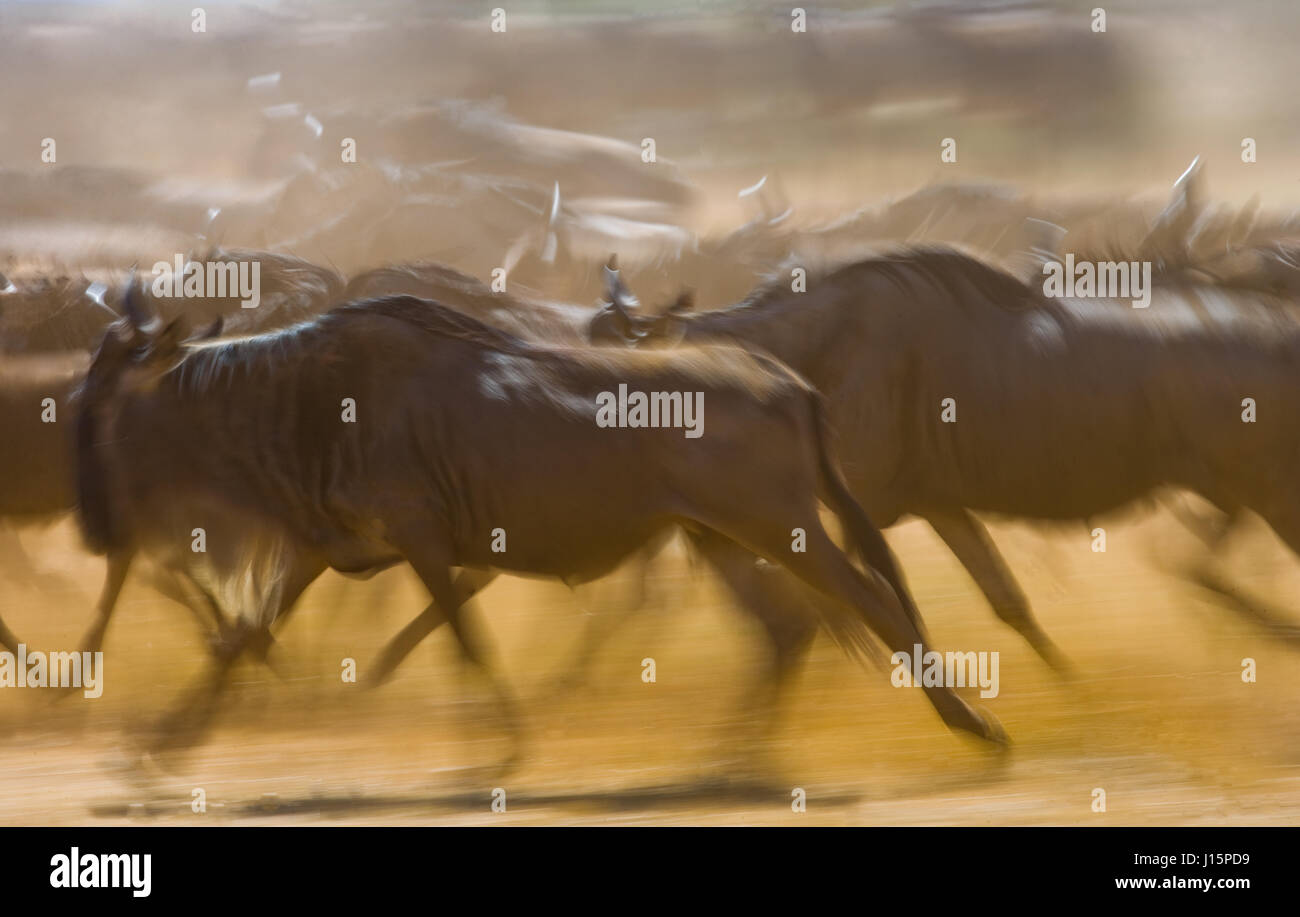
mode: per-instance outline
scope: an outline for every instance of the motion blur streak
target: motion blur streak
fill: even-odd
[[[1285,3],[1108,3],[1105,32],[1093,30],[1092,3],[806,4],[807,31],[792,29],[791,8],[753,3],[518,2],[506,6],[505,31],[493,31],[489,8],[414,0],[210,3],[198,32],[188,4],[0,3],[0,500],[0,641],[14,655],[103,650],[95,691],[0,688],[0,824],[20,824],[1172,824],[1300,824],[1299,608],[1300,562],[1284,543],[1297,486],[1251,450],[1300,435],[1290,379],[1277,372],[1252,388],[1212,360],[1170,376],[1174,340],[1222,343],[1252,366],[1283,366],[1300,325],[1294,52],[1300,9]],[[515,749],[493,686],[441,628],[378,689],[362,686],[383,649],[430,601],[405,564],[360,581],[326,571],[268,639],[239,661],[204,741],[169,754],[142,755],[168,712],[244,634],[208,600],[229,605],[281,574],[268,550],[253,575],[210,586],[142,557],[95,558],[74,519],[77,397],[94,350],[123,308],[131,266],[179,265],[251,264],[259,289],[177,298],[145,293],[162,329],[182,315],[198,340],[282,330],[348,300],[398,293],[435,299],[490,326],[546,346],[581,346],[585,338],[672,351],[704,316],[773,286],[818,302],[816,283],[842,264],[944,245],[984,263],[928,288],[958,315],[987,306],[1008,312],[1044,364],[1070,367],[1057,315],[1083,317],[1149,355],[1111,393],[1140,432],[1163,397],[1194,419],[1226,419],[1214,441],[1161,441],[1169,456],[1235,455],[1235,484],[1269,494],[1270,528],[1236,495],[1135,485],[1136,505],[981,506],[940,461],[954,461],[966,481],[1030,464],[1039,493],[1069,495],[1098,467],[1121,476],[1143,458],[1097,395],[1115,374],[1056,378],[1050,399],[1013,374],[1010,345],[945,328],[1003,388],[994,408],[937,388],[908,422],[973,435],[990,411],[1010,429],[1031,400],[1058,424],[943,457],[882,434],[877,404],[954,361],[900,360],[871,392],[843,384],[860,364],[801,349],[819,329],[767,328],[768,342],[727,335],[785,359],[828,396],[844,478],[888,538],[933,646],[950,661],[993,660],[991,697],[972,680],[956,692],[998,719],[1015,742],[1008,751],[950,732],[918,692],[892,685],[887,651],[865,667],[821,631],[799,662],[819,608],[781,574],[778,557],[741,557],[719,577],[680,531],[590,585],[476,572],[457,585],[478,592],[468,616],[494,672],[517,696],[522,745]],[[1044,265],[1131,264],[1134,286],[1120,303],[1044,295]],[[881,456],[898,458],[897,488],[931,475],[933,503],[956,514],[922,521],[908,505],[877,518],[865,468]],[[590,473],[590,455],[572,455],[569,475],[642,487],[627,467]],[[726,428],[710,395],[699,444]],[[269,465],[253,451],[231,462],[231,477]],[[779,444],[761,441],[735,451],[738,467]],[[908,289],[896,287],[888,308],[905,315]],[[961,286],[991,276],[995,295]],[[985,571],[987,598],[962,563]],[[673,429],[674,449],[698,442]]]

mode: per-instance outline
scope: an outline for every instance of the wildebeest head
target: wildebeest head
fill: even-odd
[[[192,341],[211,339],[220,335],[224,320],[220,317],[197,335],[192,334],[189,320],[183,315],[165,323],[150,310],[133,274],[128,281],[122,304],[123,318],[110,324],[93,357],[83,392],[83,399],[100,403],[113,394],[149,387],[181,358],[186,344]]]
[[[639,302],[623,281],[618,270],[616,257],[612,256],[604,270],[607,303],[589,322],[587,332],[589,340],[596,344],[622,343],[628,346],[642,346],[652,343],[671,343],[677,336],[678,317],[692,310],[694,306],[694,294],[685,289],[673,303],[656,315],[638,315]]]
[[[87,546],[99,553],[120,545],[124,539],[122,507],[114,502],[110,468],[105,465],[100,450],[102,444],[111,440],[115,413],[124,396],[152,388],[164,373],[180,360],[191,337],[188,320],[182,316],[164,325],[156,316],[149,313],[134,274],[128,282],[123,301],[123,318],[110,324],[94,354],[84,382],[74,398],[77,409],[76,432],[76,474],[81,523]],[[220,318],[198,337],[215,337],[221,332]]]
[[[603,269],[606,303],[591,320],[588,331],[591,342],[600,344],[623,343],[629,346],[635,345],[640,336],[639,331],[640,319],[633,314],[640,303],[627,288],[621,278],[617,263],[617,255],[612,255]]]

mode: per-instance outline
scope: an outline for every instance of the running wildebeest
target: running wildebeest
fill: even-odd
[[[255,250],[214,248],[183,261],[185,272],[204,276],[201,295],[157,296],[146,292],[153,310],[167,320],[185,314],[194,327],[207,326],[221,318],[227,334],[244,334],[286,326],[323,311],[340,300],[345,283],[336,272],[290,255]],[[28,354],[77,350],[90,351],[98,344],[108,324],[117,319],[125,288],[121,283],[101,284],[82,278],[38,276],[0,283],[0,351]],[[244,309],[234,272],[238,263],[257,264],[257,307]],[[218,286],[208,289],[209,277]]]
[[[342,296],[342,302],[353,302],[396,295],[404,295],[433,300],[467,314],[479,321],[519,337],[544,340],[554,343],[581,343],[594,310],[525,297],[517,292],[499,294],[478,279],[449,266],[434,261],[388,265],[363,272],[349,279]]]
[[[809,586],[837,600],[823,621],[843,646],[865,648],[873,631],[889,648],[906,652],[928,641],[898,579],[883,539],[850,496],[829,444],[819,395],[780,363],[727,346],[668,353],[605,352],[528,343],[436,303],[401,296],[343,306],[291,329],[239,340],[191,345],[179,320],[161,330],[128,298],[129,323],[114,324],[97,352],[80,395],[77,436],[81,524],[88,545],[98,552],[140,549],[204,585],[216,603],[240,616],[249,635],[271,624],[326,567],[357,575],[407,560],[432,594],[433,603],[389,644],[369,679],[382,681],[421,638],[448,621],[464,654],[487,672],[480,647],[467,628],[450,567],[493,568],[580,583],[602,575],[647,541],[680,522],[706,540],[734,541],[790,570]],[[598,410],[622,385],[626,391],[664,394],[661,426],[598,425]],[[1005,738],[995,719],[974,709],[948,687],[925,686],[926,694],[947,725],[996,742]],[[837,514],[873,575],[864,576],[827,537],[818,515],[819,496]],[[687,397],[708,408],[701,437],[685,436]],[[238,643],[213,672],[210,695],[215,694],[240,650]],[[208,530],[207,553],[190,550],[195,526]],[[793,528],[806,531],[806,552],[790,550]],[[508,540],[504,552],[492,550],[497,531]]]
[[[994,609],[1054,668],[1068,671],[1068,663],[1037,623],[1027,602],[975,511],[1042,520],[1088,519],[1169,485],[1195,492],[1225,511],[1256,510],[1294,551],[1300,551],[1300,509],[1289,494],[1300,435],[1285,419],[1300,345],[1300,324],[1273,310],[1213,291],[1160,290],[1148,309],[1133,309],[1126,303],[1046,298],[1038,289],[969,257],[948,250],[918,249],[862,261],[809,279],[806,294],[772,282],[738,305],[698,314],[672,313],[655,320],[639,319],[620,306],[617,288],[602,327],[633,346],[729,341],[775,356],[802,374],[826,396],[849,486],[874,523],[887,528],[907,513],[926,519],[963,564]],[[1271,417],[1243,424],[1242,399],[1253,398]],[[951,423],[942,418],[945,402],[952,407]]]
[[[105,301],[116,303],[123,294],[81,278],[41,278],[19,285],[0,277],[0,349],[17,348],[18,354],[0,354],[0,420],[11,434],[0,448],[0,471],[7,483],[0,501],[0,520],[17,526],[54,519],[73,511],[76,501],[70,393],[83,383],[90,356],[76,349],[93,347],[116,314]],[[235,332],[282,326],[323,310],[340,296],[344,285],[336,273],[290,256],[255,251],[213,249],[193,262],[201,267],[217,262],[260,261],[260,306],[241,310],[237,291],[225,296],[151,298],[151,304],[168,317],[183,314],[190,320],[207,326],[204,337],[216,336],[228,319]],[[82,642],[82,649],[92,651],[100,648],[131,564],[131,553],[110,552],[92,626]],[[151,583],[166,595],[195,611],[195,598],[181,581],[151,576]],[[0,622],[0,644],[15,646],[13,634]],[[10,553],[21,547],[16,537],[8,537]]]
[[[0,439],[0,477],[6,484],[0,491],[0,522],[18,525],[45,522],[71,511],[75,503],[75,482],[72,459],[73,445],[71,413],[67,409],[68,394],[82,381],[90,360],[83,354],[66,354],[58,356],[28,356],[0,355],[0,423],[7,432]],[[10,651],[16,651],[18,640],[0,621],[0,644]]]
[[[17,527],[50,522],[73,512],[76,502],[74,411],[70,401],[73,392],[83,385],[90,362],[89,354],[73,353],[26,355],[0,355],[0,424],[8,433],[0,442],[0,477],[7,485],[0,489],[0,522]],[[113,551],[108,553],[106,577],[97,600],[95,618],[80,648],[92,652],[99,649],[131,565],[132,553]],[[194,598],[167,578],[151,577],[152,584],[169,597],[191,608]],[[18,640],[0,620],[0,644],[14,651]],[[10,537],[9,550],[22,549],[16,537]],[[204,332],[204,336],[215,334],[215,325]],[[17,558],[12,566],[21,567],[24,558]]]
[[[364,272],[350,280],[343,298],[353,301],[399,294],[434,300],[516,336],[548,344],[579,344],[592,329],[593,310],[527,298],[517,293],[497,293],[477,279],[438,263],[396,264]],[[779,586],[776,577],[767,577],[765,588],[754,588],[728,542],[696,536],[691,542],[698,555],[740,597],[740,610],[754,616],[767,634],[770,653],[770,682],[779,686],[789,678],[803,649],[816,635],[818,614],[799,591]],[[591,661],[620,620],[612,615],[591,615],[573,659],[564,668],[558,686],[573,687],[588,675]],[[625,615],[645,605],[649,568],[667,539],[647,544],[637,556],[628,581],[631,593],[614,602]],[[497,575],[491,570],[462,570],[456,585],[467,598],[486,587]],[[590,612],[590,604],[612,604],[575,591],[575,597]],[[621,276],[615,257],[603,269],[607,277]]]

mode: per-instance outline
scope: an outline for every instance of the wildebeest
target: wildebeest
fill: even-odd
[[[323,311],[338,301],[344,289],[344,279],[334,270],[285,253],[248,249],[212,247],[190,259],[197,269],[220,280],[224,269],[227,282],[225,295],[218,295],[212,290],[205,290],[206,295],[199,298],[161,299],[154,305],[164,320],[184,313],[193,326],[209,325],[220,318],[225,334],[249,334],[288,326]],[[258,270],[258,306],[244,309],[240,294],[231,282],[231,265],[256,263]]]
[[[349,302],[400,294],[437,301],[518,337],[551,344],[577,344],[593,333],[593,310],[534,299],[517,293],[494,292],[479,280],[440,263],[395,264],[364,272],[350,280],[343,297]],[[796,590],[778,587],[776,577],[767,577],[765,588],[758,588],[743,571],[744,557],[727,541],[695,537],[692,544],[698,554],[741,599],[740,609],[754,616],[768,634],[771,653],[771,683],[780,684],[787,678],[798,659],[798,653],[812,640],[817,628],[817,613]],[[584,631],[576,657],[566,666],[560,682],[570,686],[587,676],[587,666],[617,624],[609,616],[595,617]],[[622,603],[626,613],[644,604],[648,569],[664,543],[655,541],[640,552],[633,575],[633,598]],[[456,584],[468,596],[486,587],[496,575],[494,571],[463,571]],[[610,258],[603,269],[607,287],[623,289],[622,304],[626,309],[626,290],[616,258]],[[608,311],[598,314],[602,321],[612,314]],[[686,302],[680,299],[673,308],[683,308]]]
[[[116,314],[110,306],[120,303],[122,292],[81,278],[40,278],[18,284],[0,281],[0,350],[13,348],[18,353],[0,353],[0,419],[11,434],[0,449],[0,470],[7,484],[0,505],[0,519],[14,526],[53,519],[72,511],[76,502],[70,393],[82,383],[89,361],[87,350],[96,344]],[[241,309],[238,292],[232,295],[150,299],[163,316],[185,315],[189,321],[206,325],[204,336],[212,336],[226,324],[235,333],[286,325],[323,310],[339,298],[344,284],[336,273],[293,257],[258,251],[214,249],[192,261],[201,268],[213,262],[259,261],[261,305],[254,309]],[[82,646],[93,651],[101,644],[131,563],[130,553],[109,554],[106,579],[97,602],[94,622]],[[167,595],[193,608],[193,597],[167,578],[153,578],[153,584]],[[12,645],[13,635],[0,623],[0,642]]]
[[[227,333],[238,334],[283,327],[325,310],[339,300],[345,284],[337,272],[290,255],[256,250],[213,248],[182,260],[183,272],[205,276],[200,295],[145,295],[152,300],[151,308],[166,320],[185,314],[195,328],[222,319]],[[87,278],[37,276],[30,278],[17,277],[7,284],[0,284],[0,350],[28,354],[57,351],[91,350],[98,344],[108,324],[116,319],[125,290],[123,283],[94,284]],[[240,263],[257,264],[258,306],[245,309],[232,272]],[[225,286],[210,290],[205,283],[208,277]]]
[[[103,286],[94,286],[87,277],[45,276],[26,277],[15,275],[0,282],[0,352],[15,354],[31,354],[70,351],[89,351],[98,341],[108,323],[117,316],[103,301]]]
[[[86,354],[66,354],[58,356],[26,356],[0,355],[0,421],[6,432],[0,439],[0,477],[6,484],[0,491],[0,523],[15,525],[45,522],[71,511],[75,503],[75,479],[73,475],[71,415],[67,408],[68,394],[80,383],[90,362]],[[0,644],[14,652],[18,641],[0,621]]]
[[[495,292],[480,280],[447,265],[435,262],[416,262],[388,265],[363,272],[349,279],[342,297],[344,303],[395,295],[404,295],[433,300],[467,314],[480,321],[519,337],[557,342],[579,343],[584,339],[586,326],[595,310],[532,298],[517,292]]]
[[[45,524],[70,514],[76,506],[75,448],[73,393],[84,384],[91,355],[79,352],[54,354],[0,355],[0,423],[8,433],[0,442],[0,477],[7,483],[0,490],[0,523],[16,527]],[[99,650],[133,559],[131,552],[111,551],[93,622],[82,642],[82,650]],[[153,576],[149,581],[166,595],[193,609],[194,597],[168,578]],[[12,650],[18,641],[0,620],[0,644]],[[10,551],[21,548],[16,538],[11,538]],[[216,327],[209,327],[202,334],[211,336]],[[24,557],[10,566],[19,567]]]
[[[292,257],[254,251],[215,249],[194,259],[193,264],[261,260],[265,272],[259,309],[240,310],[238,293],[172,300],[140,294],[162,316],[184,314],[191,321],[212,322],[204,334],[281,326],[323,310],[326,304],[403,292],[440,300],[500,328],[522,336],[579,342],[591,310],[494,293],[479,281],[446,266],[434,264],[394,265],[359,274],[343,291],[341,280],[331,271]],[[72,511],[75,505],[70,392],[80,385],[89,364],[89,354],[64,350],[51,354],[16,354],[0,358],[0,416],[14,435],[0,451],[0,467],[9,485],[0,506],[0,519],[16,527],[58,518]],[[83,342],[115,314],[85,294],[83,281],[60,281],[69,298],[67,316],[56,312],[42,327],[58,330],[59,337],[23,340],[35,350]],[[102,643],[131,563],[131,554],[113,554],[98,601],[92,626],[81,645],[95,651]],[[187,584],[149,571],[151,585],[192,610],[207,603],[187,589]],[[29,576],[18,540],[10,533],[6,565],[16,574]],[[471,591],[483,588],[493,577],[478,574],[464,578],[463,587]],[[36,315],[41,310],[27,301],[15,314]],[[0,641],[12,646],[12,635],[0,625]],[[120,306],[121,287],[107,298]],[[78,314],[86,319],[79,325],[73,320]],[[47,410],[43,399],[53,399]],[[0,279],[0,291],[9,284]]]
[[[907,513],[925,518],[959,558],[1000,617],[1016,629],[1051,666],[1068,670],[1066,660],[1033,618],[1030,606],[974,511],[1044,520],[1088,519],[1167,485],[1196,492],[1229,513],[1244,507],[1257,511],[1293,550],[1300,550],[1300,512],[1291,496],[1293,465],[1300,437],[1286,420],[1300,347],[1300,325],[1263,305],[1209,290],[1160,290],[1147,310],[1105,301],[1052,299],[995,268],[949,250],[913,249],[848,265],[809,280],[806,294],[776,282],[758,290],[745,302],[715,311],[639,320],[614,301],[601,328],[630,344],[731,342],[774,355],[802,374],[826,396],[850,488],[876,524],[887,527]],[[1271,413],[1268,419],[1242,423],[1245,397]]]
[[[80,518],[88,546],[97,551],[143,550],[205,585],[214,602],[250,621],[246,634],[270,623],[324,568],[359,574],[407,560],[428,588],[434,602],[391,643],[370,677],[381,680],[418,640],[447,620],[467,657],[482,665],[481,651],[465,624],[450,567],[491,568],[580,582],[599,577],[663,530],[682,523],[703,539],[731,541],[786,567],[811,587],[837,600],[824,622],[845,646],[865,646],[869,627],[887,646],[904,652],[928,642],[906,596],[859,572],[827,536],[818,517],[818,496],[837,514],[869,567],[896,581],[883,539],[850,496],[828,444],[820,397],[777,361],[725,346],[673,353],[605,352],[528,343],[436,303],[400,296],[343,306],[288,330],[231,341],[188,346],[181,321],[159,330],[127,300],[132,323],[115,325],[99,347],[82,391],[77,433]],[[597,424],[598,406],[622,387],[633,392],[694,395],[707,406],[707,427],[698,438],[685,437],[680,414],[671,425],[609,428]],[[945,687],[924,688],[946,724],[997,741],[1001,727]],[[208,530],[207,553],[190,550],[195,527]],[[806,551],[791,551],[794,528],[806,531]]]

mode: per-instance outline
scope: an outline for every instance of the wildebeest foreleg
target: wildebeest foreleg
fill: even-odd
[[[436,628],[447,621],[436,600],[428,605],[420,614],[387,643],[364,681],[368,687],[376,687],[385,682],[396,668],[416,646]],[[458,606],[464,604],[496,578],[497,572],[464,568],[457,577],[453,585]]]
[[[641,549],[634,557],[629,578],[635,591],[632,598],[619,601],[614,609],[603,608],[593,611],[590,591],[583,595],[580,590],[589,589],[591,584],[573,587],[572,591],[586,615],[586,621],[579,639],[578,649],[554,683],[553,691],[557,694],[569,692],[583,685],[588,679],[598,650],[631,619],[633,613],[645,608],[648,593],[647,584],[651,562],[676,534],[675,529],[668,529]],[[597,582],[604,583],[615,577],[606,577]]]
[[[985,527],[969,512],[963,509],[924,512],[924,517],[969,573],[999,618],[1016,630],[1051,668],[1067,677],[1074,671],[1071,663],[1042,629],[1034,617],[1030,603],[1003,559]]]
[[[447,620],[436,601],[429,603],[423,611],[388,642],[364,678],[364,683],[367,688],[377,687],[385,682],[396,668],[419,643]]]
[[[327,560],[312,553],[300,551],[283,578],[278,604],[264,615],[255,635],[246,640],[246,646],[259,661],[271,665],[268,655],[275,642],[271,632],[272,626],[282,627],[294,611],[301,604],[298,600],[309,585],[317,579],[328,567]]]
[[[212,723],[231,670],[237,659],[236,653],[212,657],[210,668],[156,724],[149,751],[156,754],[190,748],[200,743]]]
[[[464,616],[465,596],[451,577],[451,554],[439,544],[428,539],[427,535],[418,534],[402,544],[399,548],[431,594],[432,603],[386,647],[369,683],[375,684],[385,679],[400,660],[425,636],[445,621],[449,623],[465,656],[487,677],[501,706],[509,730],[516,741],[516,758],[521,730],[514,695],[489,665],[485,649]],[[481,582],[478,577],[461,577],[461,586],[467,590],[473,584]]]
[[[198,744],[211,725],[233,668],[245,651],[252,649],[263,660],[272,642],[269,627],[294,607],[304,591],[324,570],[324,562],[314,555],[297,554],[288,558],[274,603],[259,609],[249,618],[237,618],[235,624],[219,626],[220,638],[211,657],[208,671],[158,723],[150,750],[156,752],[180,750]],[[198,587],[212,604],[212,610],[220,620],[222,610],[210,592],[191,579],[191,585]]]

